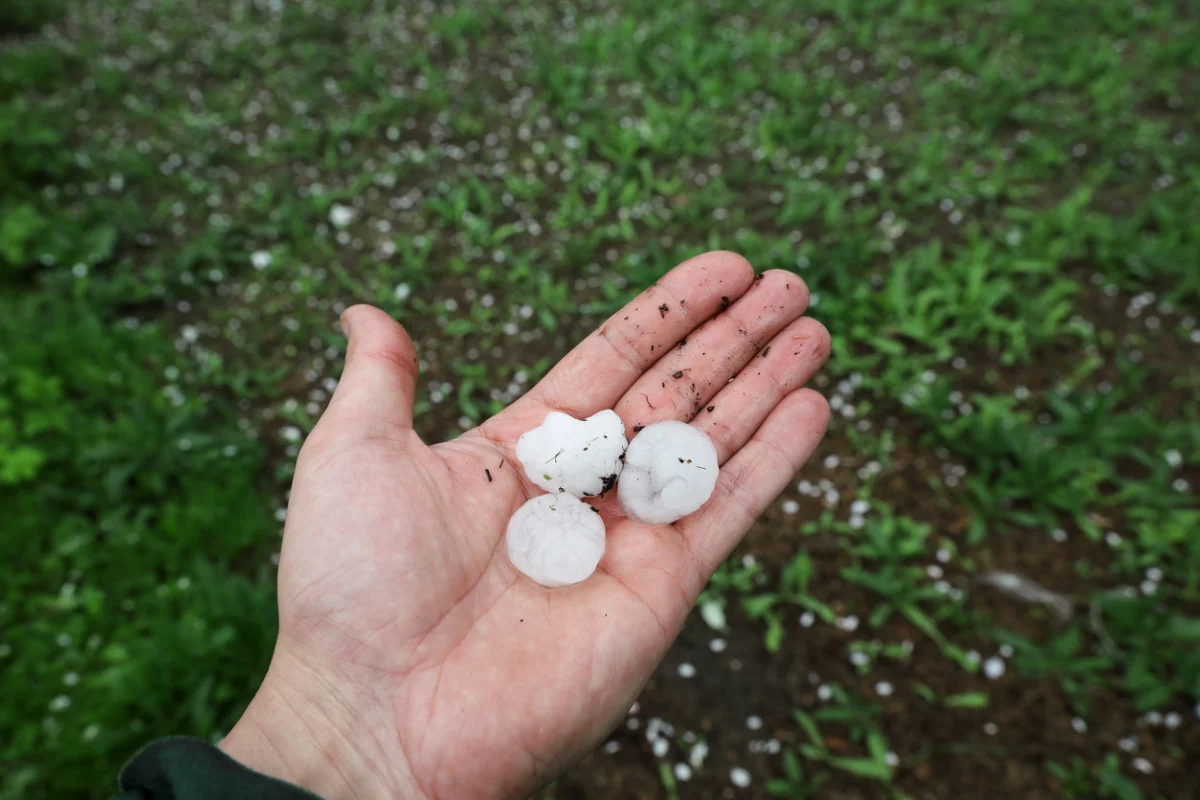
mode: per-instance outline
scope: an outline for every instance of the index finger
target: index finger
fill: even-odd
[[[694,329],[745,293],[754,280],[754,270],[744,257],[729,252],[715,250],[681,263],[619,311],[579,344],[542,379],[512,410],[525,409],[531,404],[581,417],[612,407],[647,369]]]

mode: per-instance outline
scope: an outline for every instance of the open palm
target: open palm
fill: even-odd
[[[610,730],[662,658],[710,574],[816,447],[829,418],[825,400],[803,386],[829,355],[829,337],[820,324],[803,316],[809,293],[796,275],[777,271],[756,278],[744,258],[712,252],[678,266],[583,341],[521,401],[454,441],[427,447],[411,428],[417,363],[411,342],[400,326],[379,310],[357,305],[342,317],[351,337],[345,371],[331,405],[303,447],[291,495],[279,576],[280,634],[269,676],[224,748],[251,766],[334,797],[483,798],[516,797],[551,778]],[[607,526],[607,550],[596,574],[576,586],[549,590],[530,581],[509,565],[503,544],[508,518],[539,490],[525,479],[514,455],[515,440],[553,409],[582,417],[614,407],[633,437],[635,427],[664,419],[688,420],[711,436],[723,467],[715,493],[704,508],[672,525],[648,526],[626,518],[612,494],[594,501]]]

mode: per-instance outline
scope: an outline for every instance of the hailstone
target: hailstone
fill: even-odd
[[[510,519],[506,533],[506,545],[509,559],[515,568],[535,582],[548,587],[568,586],[584,580],[594,572],[605,551],[605,526],[600,516],[593,507],[570,495],[564,493],[540,495],[524,503]]]
[[[547,492],[564,493],[578,497],[597,496],[612,488],[622,470],[624,453],[627,446],[623,422],[613,410],[603,410],[582,421],[558,411],[550,412],[541,425],[523,434],[516,444],[516,454],[529,480]]]
[[[697,428],[685,423],[671,420],[650,424],[635,436],[626,451],[624,468],[618,489],[620,503],[628,516],[640,522],[651,524],[669,524],[695,511],[708,501],[715,487],[719,472],[716,449],[708,436]]]

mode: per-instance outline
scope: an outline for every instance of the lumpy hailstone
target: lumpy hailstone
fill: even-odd
[[[551,493],[565,493],[578,497],[598,496],[612,487],[622,470],[622,457],[627,445],[622,421],[613,410],[603,410],[581,421],[561,412],[550,412],[540,426],[523,434],[517,442],[516,454],[528,478],[539,487]]]
[[[634,437],[626,452],[625,463],[618,489],[619,500],[627,515],[641,522],[651,524],[669,524],[699,509],[712,495],[718,476],[717,452],[710,439],[699,429],[678,421],[664,421],[648,425]]]
[[[593,573],[605,551],[605,527],[600,515],[587,504],[568,494],[547,494],[530,499],[510,518],[506,534],[506,545],[509,558],[514,567],[535,582],[550,587],[568,586],[584,580]]]

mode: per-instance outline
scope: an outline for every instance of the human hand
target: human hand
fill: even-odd
[[[302,448],[293,484],[279,571],[280,632],[270,669],[256,697],[221,747],[251,767],[310,789],[330,800],[351,796],[442,799],[517,797],[550,780],[615,726],[665,653],[710,575],[815,449],[828,423],[828,405],[818,393],[802,387],[825,362],[831,346],[824,327],[803,315],[810,295],[794,274],[773,270],[756,279],[744,258],[719,251],[689,260],[658,281],[577,346],[530,392],[508,409],[453,441],[427,447],[412,429],[417,357],[405,331],[377,308],[354,306],[342,316],[350,337],[344,373],[329,407]],[[503,544],[508,519],[525,500],[542,492],[525,479],[513,453],[517,438],[555,409],[580,417],[614,407],[633,437],[633,427],[665,419],[690,420],[714,441],[722,467],[716,490],[704,508],[672,525],[646,526],[623,516],[614,493],[595,501],[607,526],[607,551],[595,575],[575,586],[549,590],[520,575],[508,562]]]

